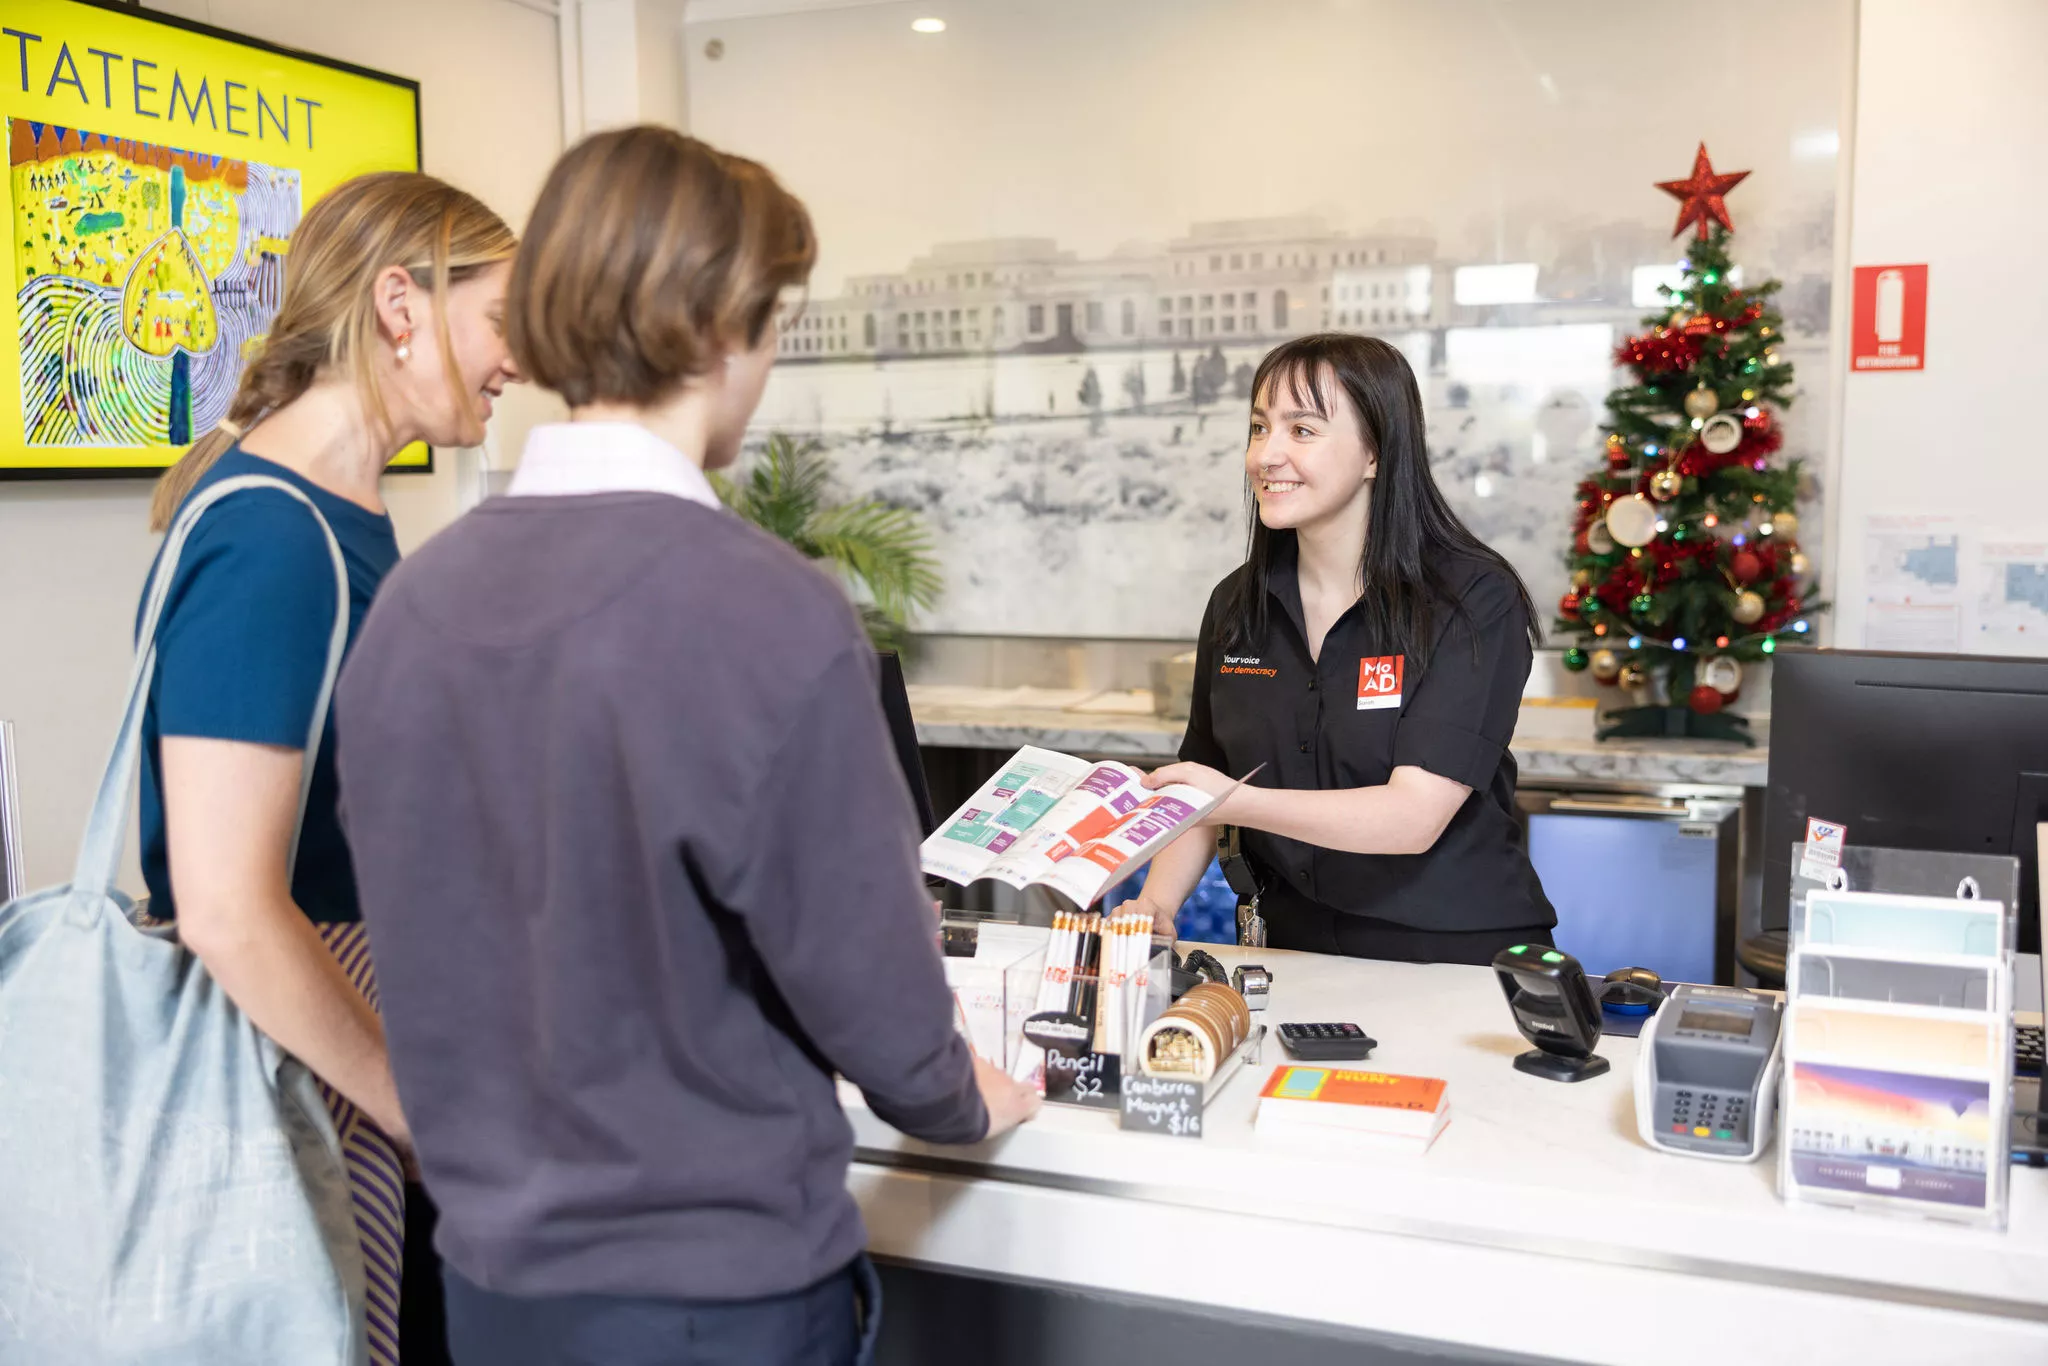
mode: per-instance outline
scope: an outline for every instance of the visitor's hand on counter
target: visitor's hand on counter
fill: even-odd
[[[985,1138],[995,1138],[1034,1117],[1042,1106],[1042,1097],[1035,1086],[1017,1081],[976,1053],[974,1060],[976,1081],[987,1110],[989,1122]]]

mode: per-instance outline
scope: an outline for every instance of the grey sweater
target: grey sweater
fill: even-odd
[[[866,1233],[845,1184],[852,1143],[831,1073],[856,1082],[881,1118],[928,1142],[975,1142],[988,1122],[953,1014],[917,865],[915,820],[878,704],[874,657],[842,592],[787,547],[724,513],[658,493],[493,499],[441,533],[390,576],[360,635],[336,699],[342,806],[373,949],[398,1088],[440,1216],[438,1249],[459,1273],[484,1288],[517,1295],[610,1294],[720,1301],[789,1292],[833,1272],[862,1250]]]

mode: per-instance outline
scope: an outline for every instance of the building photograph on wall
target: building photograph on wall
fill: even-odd
[[[1834,234],[1836,157],[1847,63],[1807,55],[1839,49],[1850,5],[1736,5],[1778,33],[1761,46],[1675,10],[1634,12],[1625,32],[1595,3],[1546,6],[1540,14],[1469,0],[1422,6],[1359,0],[1273,11],[1215,0],[962,5],[939,52],[884,9],[690,24],[688,94],[694,132],[776,166],[816,216],[822,249],[808,307],[785,339],[756,429],[822,441],[849,488],[925,514],[948,587],[924,627],[995,634],[1187,637],[1210,587],[1244,552],[1243,449],[1254,366],[1280,340],[1324,329],[1380,336],[1405,353],[1423,386],[1434,471],[1462,518],[1517,566],[1539,603],[1566,590],[1562,551],[1572,490],[1598,452],[1617,345],[1663,307],[1685,251],[1657,182],[1684,175],[1702,133],[1721,161],[1747,168],[1733,248],[1748,279],[1782,278],[1787,360],[1825,379]],[[1773,98],[1671,103],[1669,73],[1627,54],[1665,49]],[[1787,415],[1790,455],[1819,449],[1818,401]]]

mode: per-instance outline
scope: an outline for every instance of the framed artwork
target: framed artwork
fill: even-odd
[[[369,171],[420,168],[418,83],[254,40],[189,21],[96,0],[14,0],[0,38],[0,117],[6,122],[9,249],[1,253],[12,316],[0,331],[0,478],[150,477],[224,417],[243,367],[280,305],[291,236],[306,207],[336,183]],[[394,461],[394,469],[431,469],[431,452],[416,444]]]
[[[947,0],[944,31],[917,31],[899,4],[747,15],[707,4],[685,27],[690,131],[765,163],[811,208],[821,247],[806,310],[786,336],[752,433],[820,441],[845,491],[918,511],[931,531],[947,591],[916,626],[930,634],[1192,640],[1213,584],[1243,561],[1247,527],[1245,456],[1253,373],[1269,349],[1321,330],[1380,337],[1408,358],[1422,395],[1435,480],[1469,527],[1517,567],[1538,604],[1561,597],[1575,486],[1600,450],[1615,347],[1658,308],[1686,247],[1672,236],[1672,201],[1652,187],[1706,142],[1731,165],[1753,170],[1736,203],[1736,257],[1753,277],[1784,279],[1785,353],[1807,390],[1786,421],[1787,455],[1815,455],[1825,437],[1841,113],[1851,78],[1855,8],[1844,0],[1729,0],[1711,32],[1686,9],[1637,5],[1621,23],[1608,0],[1502,5],[1493,0],[1032,0]],[[1771,100],[1672,100],[1678,67],[1701,81],[1772,90]]]

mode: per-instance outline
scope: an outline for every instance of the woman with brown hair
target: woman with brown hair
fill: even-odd
[[[859,1212],[845,1186],[852,1144],[832,1074],[861,1086],[874,1113],[929,1142],[975,1142],[1029,1115],[1038,1098],[974,1056],[957,1032],[915,854],[919,832],[879,707],[876,657],[844,593],[788,547],[723,511],[704,472],[733,462],[776,353],[778,299],[807,280],[815,251],[807,213],[765,168],[665,129],[641,126],[587,138],[557,163],[535,207],[508,296],[509,336],[523,372],[568,401],[571,421],[532,432],[512,488],[441,533],[393,575],[338,693],[344,805],[376,949],[400,1090],[441,1217],[450,1346],[459,1365],[846,1366],[871,1349],[878,1299]]]
[[[375,1360],[397,1361],[408,1130],[391,1076],[346,841],[339,820],[331,725],[316,755],[304,752],[339,604],[327,537],[302,505],[279,490],[240,490],[205,514],[188,541],[164,601],[143,734],[142,861],[153,917],[177,919],[180,938],[257,1028],[304,1063],[328,1087],[350,1171],[368,1278],[368,1336]],[[289,483],[309,497],[338,542],[347,570],[350,637],[399,552],[377,479],[407,444],[476,445],[501,387],[516,376],[502,335],[503,298],[516,239],[502,221],[476,198],[423,174],[380,172],[342,183],[312,206],[290,241],[281,308],[246,367],[225,419],[162,478],[152,506],[152,526],[166,528],[189,497],[222,479],[259,474]],[[311,780],[300,819],[301,777],[310,763]]]

